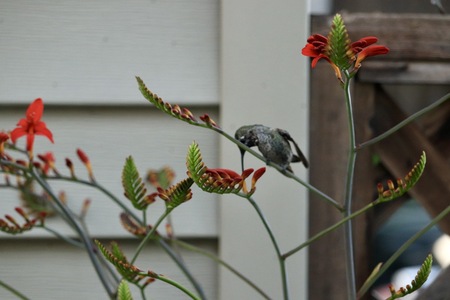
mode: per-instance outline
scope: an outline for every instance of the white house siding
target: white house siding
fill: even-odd
[[[139,93],[134,76],[139,75],[149,87],[166,101],[187,106],[197,115],[207,113],[231,133],[241,124],[255,122],[288,129],[307,152],[307,60],[300,57],[299,51],[307,34],[306,1],[281,1],[189,0],[166,1],[154,0],[101,0],[91,1],[7,0],[0,2],[0,129],[11,129],[34,98],[42,97],[46,104],[44,119],[54,134],[55,144],[51,144],[44,138],[36,138],[36,152],[54,150],[60,171],[64,171],[64,157],[70,157],[76,162],[75,148],[81,148],[90,156],[97,181],[121,197],[120,172],[126,157],[132,154],[142,175],[149,169],[169,165],[174,168],[180,181],[185,175],[185,158],[188,145],[194,140],[199,143],[207,166],[239,169],[239,153],[235,147],[210,131],[188,125],[156,111]],[[245,202],[234,197],[220,197],[200,192],[194,188],[194,198],[175,210],[173,219],[177,236],[219,254],[262,286],[275,300],[280,298],[278,271],[271,246],[254,213]],[[0,235],[0,279],[17,287],[32,299],[107,299],[84,253],[39,231],[35,231],[17,238]],[[306,193],[301,187],[285,180],[270,169],[262,180],[256,196],[279,238],[284,250],[306,240]],[[90,198],[92,203],[87,219],[90,232],[98,238],[119,240],[126,253],[132,253],[136,243],[121,227],[118,221],[119,209],[100,193],[88,188],[56,183],[55,190],[66,189],[70,206],[76,210],[85,198]],[[204,257],[183,251],[186,262],[204,287],[209,299],[261,299],[254,292],[226,271],[219,274],[217,265]],[[186,282],[172,261],[157,247],[149,246],[137,264],[141,269],[151,269],[182,282]],[[306,254],[289,259],[293,299],[306,299]],[[156,283],[148,289],[149,299],[187,299],[184,295],[162,283]],[[11,212],[17,202],[16,193],[2,191],[0,195],[0,216]],[[72,233],[55,219],[48,223],[66,233]],[[163,208],[155,204],[150,219],[157,217]],[[0,299],[13,299],[8,292],[0,288]],[[86,173],[78,161],[75,170],[80,177]],[[249,159],[249,166],[260,167],[262,163]],[[296,166],[295,173],[305,176],[305,172]],[[280,106],[273,100],[286,101]],[[280,190],[285,197],[279,200]]]
[[[127,156],[132,155],[142,175],[150,168],[173,167],[179,181],[186,176],[185,159],[188,145],[195,140],[199,143],[206,163],[218,167],[218,136],[209,131],[187,125],[157,111],[140,94],[134,76],[139,75],[152,90],[169,102],[189,106],[196,115],[207,113],[218,121],[218,65],[219,1],[202,0],[184,1],[147,1],[143,0],[121,1],[46,1],[0,1],[0,130],[12,129],[25,112],[26,106],[37,97],[43,97],[45,104],[44,120],[54,135],[55,145],[38,136],[35,146],[36,152],[54,151],[59,169],[67,174],[63,158],[70,157],[76,164],[76,172],[79,177],[86,177],[86,172],[74,153],[77,147],[82,149],[90,156],[96,180],[124,200],[120,182],[121,169]],[[107,298],[84,252],[52,238],[39,229],[12,239],[4,234],[0,234],[0,279],[18,288],[32,299],[103,299]],[[135,246],[134,239],[121,227],[118,217],[120,209],[102,194],[92,189],[65,183],[54,183],[54,190],[66,190],[70,207],[77,211],[85,197],[93,200],[87,218],[90,233],[97,238],[119,239],[130,256]],[[173,212],[174,231],[181,238],[192,238],[191,243],[217,252],[217,196],[194,191],[193,199]],[[185,260],[212,300],[217,294],[217,265],[207,258],[185,251]],[[148,247],[138,263],[140,268],[153,270],[185,283],[186,281],[172,261],[157,247]],[[148,296],[152,299],[185,299],[184,294],[160,282],[148,288]],[[1,191],[0,214],[11,213],[18,200],[15,191]],[[49,226],[68,234],[73,234],[59,220],[49,220]],[[157,218],[163,209],[161,203],[149,209],[150,220]],[[0,288],[0,299],[15,299],[5,290]]]

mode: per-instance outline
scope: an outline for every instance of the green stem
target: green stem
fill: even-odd
[[[345,217],[338,222],[327,228],[321,231],[309,239],[298,246],[289,251],[281,256],[285,259],[311,244],[315,241],[319,239],[328,234],[328,233],[333,231],[350,220],[364,213],[368,210],[370,209],[381,202],[378,200],[375,201],[370,203],[364,207],[357,211]]]
[[[241,273],[226,262],[222,260],[214,254],[210,252],[192,245],[187,243],[180,240],[173,240],[173,242],[188,250],[201,254],[211,259],[224,267],[239,278],[246,283],[262,296],[265,299],[270,300],[271,298],[267,294],[248,278]]]
[[[207,299],[202,287],[200,285],[196,279],[183,262],[179,254],[176,253],[162,238],[158,238],[157,241],[158,241],[160,245],[173,260],[175,263],[185,275],[194,287],[199,295],[201,299]]]
[[[347,217],[352,214],[352,196],[354,177],[354,172],[356,157],[356,143],[352,102],[350,88],[351,78],[347,70],[343,73],[345,73],[346,78],[344,86],[348,123],[349,135],[349,151],[347,169],[346,185],[344,203],[344,216]],[[344,229],[346,249],[347,288],[349,299],[356,299],[356,282],[354,258],[352,223],[353,220],[349,219],[344,225]]]
[[[62,180],[86,185],[96,189],[103,193],[108,197],[120,207],[129,215],[135,219],[141,226],[146,226],[146,222],[137,217],[127,206],[122,203],[122,201],[97,182],[93,182],[70,177],[62,176],[56,177],[50,177],[47,179],[56,180]],[[183,263],[181,258],[177,255],[174,252],[170,247],[165,241],[161,239],[156,239],[160,245],[169,256],[173,259],[175,263],[182,271],[195,288],[199,295],[204,299],[206,299],[204,292],[200,285],[188,269]]]
[[[164,276],[153,273],[152,276],[152,277],[156,279],[167,283],[177,288],[183,292],[187,295],[192,299],[197,300],[202,300],[194,294],[189,290],[182,285],[175,281],[168,278]],[[148,273],[143,273],[140,275],[147,276],[148,276]]]
[[[135,254],[130,262],[130,264],[134,264],[140,253],[143,249],[147,243],[152,237],[163,220],[169,215],[172,210],[173,209],[166,208],[165,212],[162,214],[141,242],[136,250]]]
[[[288,280],[287,275],[286,265],[277,241],[273,232],[268,222],[263,213],[255,201],[250,197],[243,196],[251,203],[252,207],[253,206],[262,222],[269,236],[277,255],[277,258],[279,262],[282,282],[282,285],[284,300],[288,300],[289,298]]]
[[[48,184],[32,169],[29,170],[30,175],[34,178],[52,199],[59,209],[61,213],[72,228],[77,232],[85,247],[89,257],[97,273],[102,284],[110,297],[110,298],[114,298],[115,296],[118,283],[115,282],[113,287],[111,286],[102,270],[100,262],[98,258],[94,253],[95,249],[94,245],[86,233],[81,227],[76,220],[76,218],[73,214],[55,195]]]
[[[422,229],[415,234],[409,239],[385,262],[376,275],[372,277],[366,282],[364,284],[358,292],[358,296],[362,297],[379,277],[395,262],[401,254],[405,251],[418,239],[428,231],[445,217],[450,213],[450,205],[440,213],[434,218]]]
[[[29,300],[29,298],[24,295],[17,290],[11,286],[0,280],[0,286],[7,290],[20,299],[25,300]]]
[[[444,103],[450,99],[450,92],[426,107],[415,113],[410,116],[396,125],[385,132],[376,137],[358,145],[358,150],[367,147],[376,143],[388,137],[402,128],[407,125],[414,121],[423,115],[431,111]]]

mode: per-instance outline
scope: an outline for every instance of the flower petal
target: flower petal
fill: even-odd
[[[30,104],[26,112],[26,115],[27,119],[33,122],[36,122],[40,120],[42,116],[44,107],[43,102],[41,98],[37,98]]]

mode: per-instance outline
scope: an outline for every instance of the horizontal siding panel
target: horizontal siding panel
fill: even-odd
[[[219,0],[164,1],[132,0],[128,1],[114,0],[84,1],[8,0],[0,2],[0,87],[0,103],[25,103],[35,96],[45,97],[49,103],[68,104],[142,104],[142,98],[136,88],[135,76],[141,76],[153,90],[168,100],[183,103],[218,104],[218,62]]]
[[[58,241],[41,240],[32,243],[21,241],[0,242],[1,263],[0,274],[1,280],[16,288],[32,300],[57,299],[73,300],[86,299],[109,299],[88,258],[87,254],[82,250]],[[150,270],[165,275],[174,280],[178,281],[192,291],[195,291],[182,273],[178,270],[173,262],[160,247],[148,245],[143,251],[136,264],[142,270]],[[217,299],[217,264],[204,256],[182,250],[181,253],[186,265],[202,286],[208,299]],[[186,295],[170,285],[158,281],[149,285],[146,289],[146,294],[149,299],[166,299],[181,300],[188,299]],[[216,240],[209,241],[196,241],[192,244],[212,252],[217,252]],[[138,243],[119,241],[121,248],[128,257],[132,256]],[[0,287],[0,299],[16,299],[13,295],[4,289]],[[130,285],[134,299],[140,299],[140,293],[134,286]]]
[[[144,108],[113,108],[49,107],[45,110],[43,119],[53,132],[55,144],[51,144],[47,139],[39,136],[36,138],[35,149],[36,154],[54,151],[56,158],[57,166],[61,174],[70,175],[63,160],[68,157],[74,161],[77,177],[86,178],[86,171],[75,154],[76,148],[82,148],[88,155],[92,163],[96,180],[126,202],[121,185],[121,171],[127,156],[132,155],[143,178],[148,169],[158,169],[167,165],[175,169],[177,181],[186,178],[185,161],[188,147],[194,140],[199,143],[205,162],[212,167],[218,167],[218,144],[219,136],[212,131],[189,125],[166,115],[148,105]],[[51,182],[55,191],[66,190],[69,206],[78,212],[84,199],[90,198],[92,202],[87,218],[89,230],[96,237],[128,237],[129,235],[120,225],[118,217],[121,210],[103,194],[88,187],[76,185],[69,183]],[[176,209],[173,213],[173,221],[176,234],[183,237],[217,237],[217,195],[202,192],[193,187],[193,198]],[[24,108],[0,107],[0,130],[11,130],[24,114]],[[13,208],[19,203],[16,191],[1,189],[0,217],[7,213],[13,213]],[[150,206],[148,217],[153,222],[159,217],[164,208],[164,204],[160,202]],[[217,108],[192,109],[195,115],[206,113],[217,120]],[[72,232],[57,220],[49,220],[48,225],[65,233]],[[24,236],[48,236],[41,230],[34,230]],[[25,137],[18,140],[18,146],[24,146]],[[0,237],[6,237],[2,233]],[[237,150],[236,159],[239,155]]]

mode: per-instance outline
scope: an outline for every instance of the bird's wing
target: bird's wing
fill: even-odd
[[[291,142],[292,142],[294,146],[297,153],[297,155],[294,155],[292,159],[292,162],[302,162],[305,167],[308,168],[309,166],[308,160],[306,158],[300,149],[298,145],[293,139],[287,131],[282,129],[276,129],[279,133],[286,141]]]

